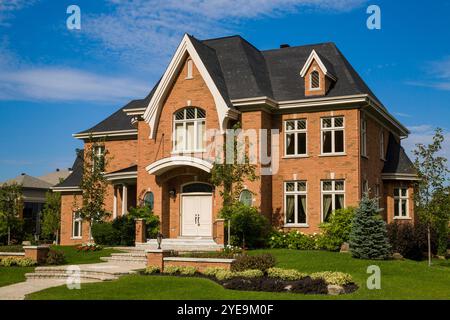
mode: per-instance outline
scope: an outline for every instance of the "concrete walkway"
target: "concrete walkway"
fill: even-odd
[[[39,269],[45,269],[45,274],[49,274],[50,269],[54,270],[55,275],[59,276],[59,278],[52,278],[52,276],[45,276],[45,278],[33,277],[29,278],[24,282],[13,284],[8,286],[0,287],[0,300],[23,300],[27,294],[43,290],[49,288],[67,284],[67,278],[61,278],[61,270],[67,270],[69,266],[73,270],[73,266],[66,265],[68,266],[42,267],[37,267],[32,275],[40,275]],[[96,279],[82,278],[87,274],[96,274],[100,273],[109,274],[115,278],[126,274],[135,273],[137,269],[142,269],[146,266],[134,263],[123,263],[105,262],[107,263],[84,264],[76,265],[82,274],[80,279],[81,287],[83,283],[101,282],[101,279]],[[74,273],[69,273],[70,275]]]

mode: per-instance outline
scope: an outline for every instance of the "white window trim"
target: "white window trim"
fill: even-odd
[[[75,218],[76,213],[74,212],[73,211],[72,218],[72,239],[82,239],[82,226],[83,222],[81,217],[77,218]],[[77,222],[79,223],[79,227],[80,235],[75,236],[75,222]]]
[[[385,139],[384,130],[382,129],[380,129],[380,159],[384,161],[386,160],[385,155]]]
[[[321,127],[321,147],[320,145],[321,151],[320,156],[338,156],[345,155],[346,153],[346,144],[345,123],[345,117],[343,116],[334,116],[332,117],[324,117],[320,119]],[[337,130],[342,130],[343,132],[343,151],[341,152],[335,152],[335,131],[339,131]],[[323,138],[324,134],[323,133],[327,131],[331,131],[332,132],[331,136],[331,140],[332,152],[326,153],[323,152],[324,143]],[[328,128],[323,127],[323,120],[325,119],[332,119],[332,126]],[[341,118],[343,119],[343,123],[342,127],[336,127],[334,126],[335,118]]]
[[[95,146],[93,149],[92,169],[93,170],[94,170],[95,162],[98,159],[105,156],[105,152],[106,150],[105,146]]]
[[[319,72],[314,68],[309,75],[309,91],[318,91],[322,89],[322,82],[320,76],[320,72]],[[319,86],[317,88],[313,88],[312,85],[312,76],[313,72],[317,72],[319,76]]]
[[[308,134],[307,130],[308,128],[307,119],[289,119],[284,121],[284,157],[288,158],[307,157],[308,155]],[[305,149],[305,153],[298,153],[298,142],[297,144],[298,137],[298,133],[305,133],[305,140],[306,144]],[[294,154],[287,154],[287,135],[290,134],[294,134]],[[297,129],[297,122],[300,121],[305,121],[305,129]],[[294,122],[294,129],[287,129],[287,122],[290,122],[288,121]]]
[[[186,78],[184,79],[193,79],[193,63],[192,59],[188,59],[186,63],[187,72],[186,74]]]
[[[368,157],[367,148],[367,121],[364,115],[361,119],[361,133],[360,137],[361,141],[361,156],[366,157]]]
[[[290,181],[285,181],[283,185],[283,192],[284,206],[283,204],[284,212],[284,226],[287,227],[309,227],[308,220],[308,184],[306,180],[292,180]],[[306,212],[305,210],[306,219],[305,223],[287,223],[287,215],[286,217],[287,212],[286,208],[287,200],[286,202],[287,195],[305,195],[306,203]],[[294,219],[296,220],[297,219],[297,215],[296,215],[298,207],[298,197],[294,197]],[[297,184],[300,182],[304,182],[306,187],[306,191],[297,191]],[[294,191],[286,191],[286,187],[287,183],[295,183]]]
[[[406,220],[411,219],[410,215],[409,214],[409,191],[407,187],[397,187],[395,188],[394,189],[394,212],[393,212],[395,220],[399,220],[406,219]],[[403,213],[402,212],[402,205],[401,207],[402,200],[406,200],[406,215],[402,215],[398,216],[395,215],[395,200],[399,200],[398,206],[399,214]],[[401,190],[403,189],[407,190],[406,191],[406,195],[402,196]],[[399,188],[399,196],[395,196],[395,190]]]
[[[326,195],[332,195],[332,202],[331,204],[332,208],[332,212],[335,211],[336,205],[336,195],[339,194],[343,194],[344,196],[344,204],[343,208],[347,207],[346,206],[346,197],[345,193],[346,187],[346,183],[344,179],[336,179],[334,180],[329,179],[325,180],[322,180],[321,183],[321,222],[324,222],[323,201],[323,196]],[[336,181],[341,181],[345,184],[343,190],[337,190],[335,189],[335,185]],[[332,183],[332,190],[324,190],[323,187],[324,182],[328,182],[331,181]]]
[[[195,119],[186,119],[186,113],[188,108],[183,108],[184,114],[184,119],[180,120],[176,120],[176,115],[180,110],[174,113],[173,118],[173,134],[172,139],[173,141],[172,154],[191,153],[201,153],[206,152],[206,148],[200,148],[197,146],[198,140],[198,124],[203,123],[206,132],[206,118],[197,118],[198,108],[194,107],[195,111]],[[183,123],[183,149],[176,149],[176,123]],[[188,138],[187,135],[187,123],[194,123],[194,149],[187,149]],[[205,144],[205,141],[202,142]]]

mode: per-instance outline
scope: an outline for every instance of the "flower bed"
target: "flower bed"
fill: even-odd
[[[90,244],[83,244],[79,246],[76,247],[76,250],[80,252],[95,251],[99,251],[103,249],[102,246],[92,243]]]

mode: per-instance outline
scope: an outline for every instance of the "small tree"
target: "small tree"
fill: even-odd
[[[50,237],[55,240],[57,245],[59,242],[59,234],[61,218],[61,194],[58,192],[50,192],[50,191],[46,193],[46,201],[44,205],[42,212],[42,233],[44,237]]]
[[[353,257],[361,259],[385,259],[389,257],[390,253],[390,247],[387,236],[386,224],[378,214],[377,203],[377,199],[369,199],[368,195],[366,192],[361,201],[359,206],[356,210],[352,223],[352,227],[349,239],[350,250]]]
[[[89,239],[91,239],[91,229],[92,223],[101,221],[111,215],[104,208],[104,200],[106,195],[108,183],[107,179],[104,176],[104,171],[109,162],[108,153],[103,142],[95,140],[95,141],[91,138],[89,143],[85,144],[84,155],[82,150],[78,150],[79,156],[82,156],[84,160],[83,173],[82,179],[80,184],[80,188],[82,191],[82,206],[76,210],[80,213],[81,218],[85,219],[89,224]],[[98,152],[99,148],[104,151],[100,154]],[[74,203],[74,207],[78,204]]]
[[[3,229],[3,233],[7,233],[7,241],[8,245],[11,244],[11,234],[13,229],[17,229],[21,225],[20,216],[20,212],[22,209],[23,200],[22,187],[20,184],[13,183],[11,184],[3,184],[0,188],[0,229]],[[2,230],[0,230],[1,234]]]
[[[433,137],[433,142],[427,145],[421,144],[417,144],[414,152],[415,158],[415,166],[418,172],[420,179],[415,193],[416,211],[420,219],[427,225],[428,251],[428,262],[431,266],[431,229],[433,225],[437,225],[437,231],[442,234],[442,230],[448,230],[449,214],[446,208],[449,200],[444,191],[446,181],[447,181],[449,171],[447,167],[447,160],[444,156],[439,156],[444,138],[442,129],[437,128]],[[443,241],[447,241],[443,236],[438,234],[439,242]],[[439,248],[447,247],[443,243],[438,245]]]

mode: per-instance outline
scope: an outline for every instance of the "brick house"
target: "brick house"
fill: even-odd
[[[150,206],[161,221],[161,230],[165,238],[183,239],[200,238],[223,245],[223,222],[218,215],[222,200],[217,189],[209,184],[212,164],[205,148],[206,132],[213,129],[222,134],[239,121],[244,132],[255,129],[258,149],[264,140],[272,156],[270,174],[262,174],[257,181],[246,183],[239,200],[257,207],[278,228],[299,230],[306,233],[318,232],[320,223],[326,220],[334,209],[350,206],[356,206],[365,190],[379,198],[381,213],[386,221],[414,219],[413,192],[417,175],[400,142],[409,132],[376,97],[333,43],[291,47],[284,45],[278,49],[261,51],[239,36],[234,36],[201,41],[189,35],[185,35],[160,80],[144,99],[132,101],[95,126],[73,136],[88,143],[88,137],[105,139],[104,148],[95,151],[100,155],[107,149],[112,158],[105,174],[110,183],[104,207],[115,217],[126,214],[130,207],[143,203]],[[73,244],[88,241],[88,226],[74,213],[74,196],[80,195],[79,184],[82,175],[83,159],[77,158],[72,175],[53,189],[62,192],[61,244]],[[256,171],[261,174],[268,166],[259,160]]]

